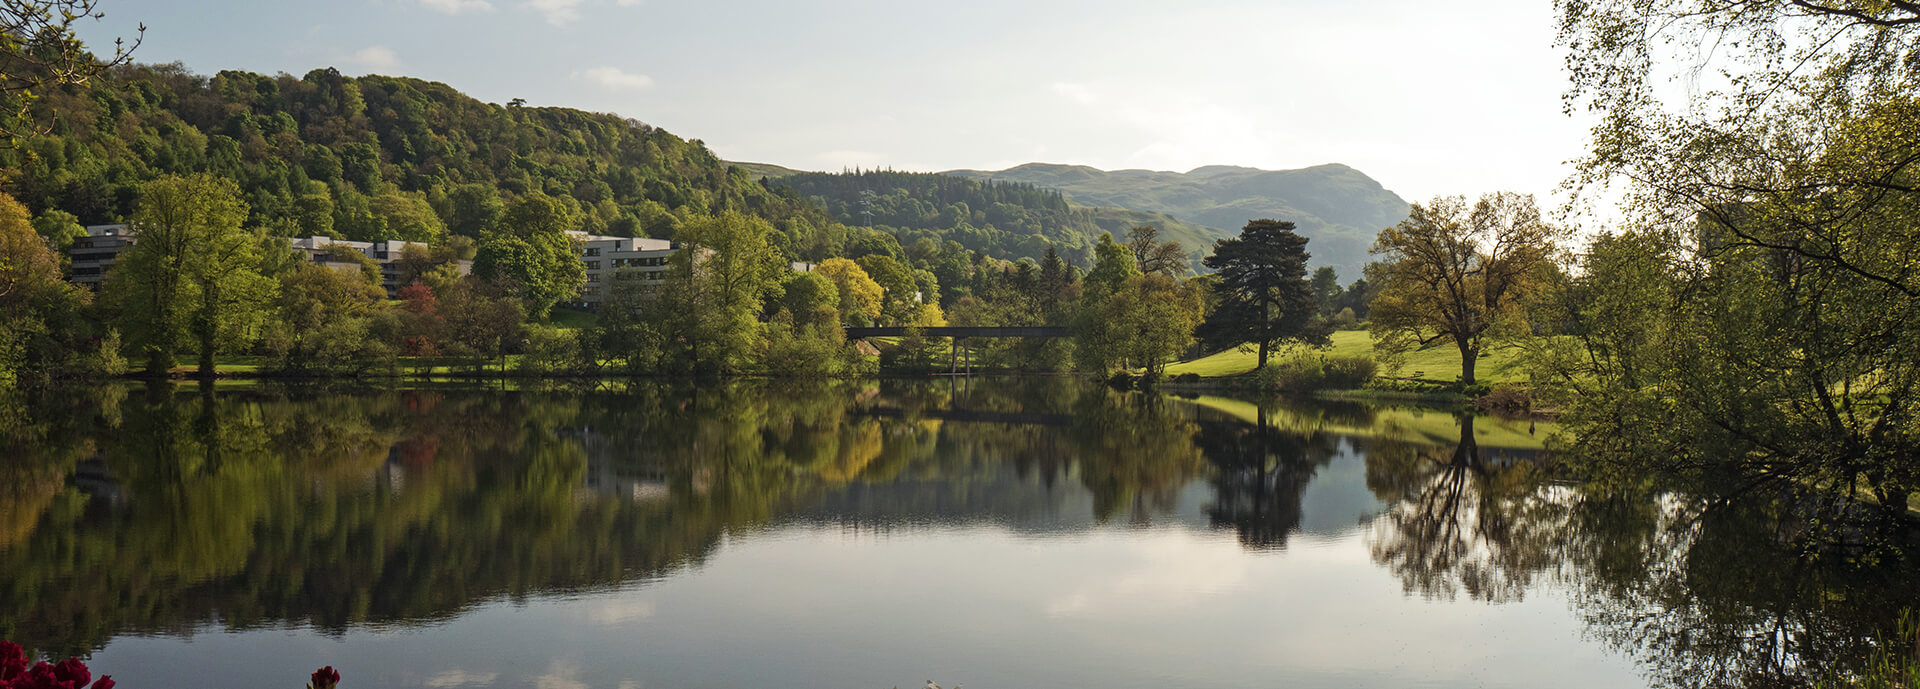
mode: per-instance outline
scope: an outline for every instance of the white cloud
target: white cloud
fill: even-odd
[[[581,17],[579,9],[582,0],[531,0],[526,5],[544,15],[549,23],[555,26],[565,26]]]
[[[579,668],[577,663],[570,660],[555,659],[549,666],[547,672],[535,678],[536,689],[587,689],[588,685],[578,679]]]
[[[587,619],[592,623],[603,626],[617,626],[627,622],[651,618],[655,613],[655,607],[651,600],[636,600],[617,599],[597,601],[585,613]]]
[[[360,66],[374,72],[389,72],[396,71],[400,65],[400,61],[392,49],[378,45],[365,48],[343,59],[347,63]]]
[[[498,673],[478,673],[455,669],[436,674],[426,681],[427,686],[439,689],[472,685],[485,686],[491,686],[498,677]]]
[[[420,0],[421,4],[430,9],[450,15],[457,15],[468,11],[489,12],[494,10],[493,5],[485,0]]]
[[[616,4],[621,7],[635,7],[643,4],[645,0],[617,0]]]
[[[613,90],[636,90],[648,88],[654,84],[653,80],[647,75],[630,73],[611,66],[601,66],[581,71],[573,72],[572,79],[588,81]]]

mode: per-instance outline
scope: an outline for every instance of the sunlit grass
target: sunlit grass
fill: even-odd
[[[1461,371],[1459,352],[1450,344],[1437,344],[1408,353],[1404,364],[1397,374],[1381,369],[1379,376],[1439,381],[1458,381]],[[1169,366],[1166,374],[1170,376],[1191,373],[1206,377],[1221,377],[1239,375],[1252,371],[1257,363],[1257,351],[1230,349],[1206,357]],[[1306,355],[1355,356],[1373,356],[1372,338],[1367,331],[1336,331],[1329,349],[1309,349],[1294,347],[1279,351],[1270,360]],[[1526,373],[1518,351],[1511,349],[1501,349],[1480,358],[1477,368],[1477,378],[1483,383],[1517,382],[1526,380]]]

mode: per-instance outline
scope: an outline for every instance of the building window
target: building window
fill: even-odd
[[[587,280],[586,281],[590,283],[598,282],[600,276],[597,274],[590,274],[586,276]]]
[[[586,261],[586,270],[600,270],[600,261]]]
[[[596,257],[600,255],[599,248],[595,247],[590,247],[585,249],[584,255],[590,257]]]

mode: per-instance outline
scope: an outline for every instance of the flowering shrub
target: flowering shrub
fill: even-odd
[[[102,675],[98,680],[92,679],[90,670],[78,658],[69,658],[56,664],[43,661],[30,665],[23,647],[10,641],[0,640],[0,689],[113,689],[117,683],[108,676]],[[309,689],[334,689],[340,681],[340,673],[330,666],[315,671],[310,678]]]
[[[41,661],[29,667],[28,659],[22,646],[9,641],[0,641],[0,689],[89,689],[112,689],[116,683],[107,675],[93,681],[90,672],[84,663],[75,658],[70,658],[57,664]]]

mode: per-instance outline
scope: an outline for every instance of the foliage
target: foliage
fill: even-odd
[[[1531,196],[1502,192],[1484,195],[1470,208],[1463,197],[1437,197],[1427,205],[1413,204],[1410,218],[1380,232],[1373,251],[1385,257],[1384,279],[1371,306],[1370,320],[1377,346],[1388,357],[1436,341],[1451,341],[1461,354],[1463,384],[1475,383],[1477,359],[1498,339],[1531,333],[1526,308],[1551,282],[1556,243],[1566,232],[1542,220]]]
[[[63,280],[59,257],[28,220],[26,208],[11,198],[0,193],[0,391],[17,386],[23,376],[39,381],[65,366],[77,348],[76,337],[84,333],[79,313],[86,303],[86,294]]]
[[[577,224],[577,220],[561,202],[544,194],[532,193],[508,206],[495,230],[481,237],[473,266],[475,275],[501,284],[521,299],[529,316],[544,320],[556,303],[577,296],[585,284],[585,270],[576,241],[565,233]]]
[[[116,66],[127,63],[142,39],[138,34],[131,44],[116,38],[112,54],[103,59],[91,55],[78,39],[74,27],[81,19],[103,19],[104,14],[96,9],[97,0],[8,0],[0,5],[0,141],[7,147],[19,146],[23,139],[45,133],[48,129],[29,118],[30,109],[49,91],[64,86],[87,84]],[[144,23],[138,30],[144,34]]]
[[[1562,43],[1572,49],[1569,104],[1584,104],[1603,115],[1577,180],[1584,185],[1625,178],[1630,222],[1625,231],[1596,242],[1557,314],[1582,334],[1579,348],[1547,349],[1540,359],[1578,423],[1577,441],[1593,459],[1596,473],[1623,474],[1653,469],[1730,490],[1818,485],[1826,498],[1816,523],[1845,522],[1870,496],[1883,517],[1903,514],[1920,481],[1920,427],[1912,421],[1920,389],[1920,222],[1916,85],[1920,83],[1920,9],[1907,2],[1697,2],[1690,0],[1560,2]],[[1660,78],[1676,73],[1719,73],[1718,87],[1669,99]]]
[[[804,198],[753,182],[744,170],[732,170],[703,145],[634,120],[564,108],[508,107],[478,101],[444,84],[388,76],[347,77],[331,69],[269,76],[239,71],[197,76],[176,65],[116,65],[82,84],[42,92],[28,115],[33,128],[47,132],[14,151],[0,151],[0,166],[15,172],[4,184],[36,214],[55,209],[74,214],[85,225],[128,218],[139,185],[160,176],[204,173],[232,180],[252,212],[251,223],[285,234],[326,233],[358,239],[432,239],[445,232],[477,239],[493,231],[508,206],[526,195],[543,194],[567,209],[576,229],[598,234],[669,238],[687,220],[726,211],[755,215],[775,224],[777,245],[797,258],[815,259],[841,252],[851,232]]]
[[[666,279],[657,287],[656,300],[641,310],[653,328],[667,337],[669,359],[685,366],[685,371],[703,374],[741,372],[750,368],[761,337],[762,324],[758,321],[768,295],[776,289],[786,267],[769,240],[773,228],[763,220],[731,212],[687,224],[677,236],[681,249],[671,257]]]
[[[222,349],[237,349],[255,340],[275,290],[274,282],[259,272],[262,237],[241,227],[248,211],[232,181],[203,175],[164,178],[142,185],[133,220],[138,229],[137,242],[121,253],[105,284],[103,299],[117,312],[119,325],[143,355],[148,375],[164,375],[172,368],[175,354],[190,342],[198,352],[200,376],[212,376],[214,356]]]
[[[1075,326],[1075,353],[1082,371],[1103,375],[1116,366],[1123,368],[1140,367],[1149,381],[1159,378],[1168,361],[1187,348],[1205,313],[1205,297],[1202,286],[1192,281],[1180,282],[1162,273],[1128,277],[1115,291],[1094,290],[1087,293]]]
[[[266,329],[264,344],[272,359],[272,367],[286,372],[315,373],[350,371],[354,363],[362,367],[389,357],[396,352],[386,346],[390,338],[376,338],[371,330],[377,318],[388,315],[385,291],[362,275],[316,264],[302,264],[290,273],[281,277],[274,317]]]
[[[868,325],[881,316],[885,300],[884,287],[870,277],[866,270],[855,262],[844,258],[830,258],[816,265],[813,272],[831,281],[836,287],[836,301],[842,322],[853,325]]]
[[[854,259],[856,263],[874,283],[882,287],[882,302],[879,323],[897,323],[905,320],[920,300],[918,285],[911,270],[895,258],[886,255],[872,254]]]
[[[780,177],[769,182],[819,202],[838,221],[880,228],[894,235],[902,245],[922,239],[955,242],[969,250],[1002,259],[1039,258],[1049,247],[1062,247],[1075,256],[1084,256],[1091,238],[1099,229],[1088,214],[1071,209],[1059,192],[1027,184],[987,182],[940,174],[858,170],[835,174],[804,172]]]
[[[1324,343],[1327,335],[1315,323],[1316,309],[1306,275],[1307,239],[1295,233],[1292,222],[1265,219],[1248,222],[1239,237],[1219,241],[1204,264],[1218,271],[1218,281],[1213,284],[1217,304],[1201,328],[1201,337],[1212,347],[1251,345],[1257,349],[1256,369],[1265,367],[1271,348],[1285,341]]]

